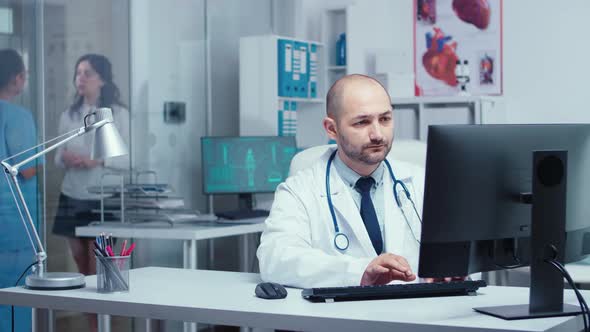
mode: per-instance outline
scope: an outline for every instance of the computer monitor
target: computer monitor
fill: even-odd
[[[563,305],[563,276],[544,260],[554,256],[562,263],[577,261],[590,254],[590,205],[587,201],[590,182],[590,124],[543,124],[537,125],[446,125],[429,127],[428,137],[423,220],[418,274],[422,277],[464,276],[472,273],[502,269],[516,265],[531,265],[531,293],[529,305],[509,308],[497,307],[486,313],[507,319],[573,314],[580,311],[578,307]]]
[[[203,193],[208,194],[241,194],[243,199],[247,201],[248,208],[252,209],[251,194],[258,193],[273,193],[277,186],[287,178],[291,160],[297,151],[295,137],[289,136],[243,136],[239,137],[201,137]]]

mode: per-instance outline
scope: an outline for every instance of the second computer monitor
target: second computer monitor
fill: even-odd
[[[590,254],[590,205],[587,201],[590,185],[590,124],[555,124],[551,125],[517,125],[429,126],[423,216],[418,275],[422,277],[438,277],[465,276],[470,273],[530,265],[530,299],[528,304],[473,308],[479,312],[506,319],[536,318],[579,314],[580,307],[563,303],[563,280],[565,273],[561,264],[578,260]]]
[[[288,175],[289,167],[292,158],[296,152],[295,138],[286,136],[244,136],[240,137],[201,137],[203,177],[203,193],[211,194],[272,193],[280,183],[284,181]]]
[[[533,190],[533,151],[559,150],[567,152],[565,207],[565,231],[567,235],[565,251],[558,254],[566,261],[576,261],[590,253],[590,205],[587,201],[590,191],[590,124],[565,124],[541,125],[463,125],[429,126],[427,157],[419,274],[425,277],[436,277],[466,275],[470,273],[502,269],[509,266],[530,264],[530,247],[532,206],[527,200],[535,200],[530,195]],[[547,209],[554,202],[550,201],[543,204]]]

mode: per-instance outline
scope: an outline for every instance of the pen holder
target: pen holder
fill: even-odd
[[[97,287],[97,291],[101,293],[128,292],[129,290],[129,278],[130,256],[118,256],[106,257],[96,256]]]

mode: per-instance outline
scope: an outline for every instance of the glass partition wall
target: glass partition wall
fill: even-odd
[[[33,134],[32,146],[56,137],[83,125],[83,117],[92,107],[106,103],[114,104],[115,122],[129,143],[130,153],[128,158],[117,163],[119,169],[126,169],[126,182],[155,182],[168,184],[178,196],[183,198],[186,209],[207,212],[207,200],[201,191],[199,138],[207,135],[206,0],[176,0],[171,7],[169,0],[0,0],[0,49],[14,49],[23,59],[27,81],[22,90],[10,98],[10,102],[32,121],[30,130],[19,129],[16,135]],[[100,195],[88,189],[94,185],[119,183],[117,177],[104,178],[94,170],[98,168],[104,173],[113,170],[89,161],[86,152],[92,135],[85,135],[46,155],[36,164],[35,198],[27,201],[29,207],[36,207],[35,219],[48,256],[46,268],[50,271],[79,271],[89,275],[94,273],[88,247],[73,235],[75,226],[100,219],[100,206],[93,203]],[[0,188],[7,194],[0,197],[0,287],[10,287],[34,258],[34,252],[18,217],[1,214],[3,207],[15,208],[5,178],[0,177]],[[152,265],[182,267],[181,242],[139,240],[133,259],[134,267]],[[60,331],[96,330],[96,317],[78,313],[57,312],[55,330]],[[142,321],[113,317],[111,331],[129,331],[142,326]],[[29,330],[31,318],[29,309],[17,312],[15,331]],[[10,330],[10,307],[0,306],[0,331]],[[182,329],[181,322],[165,322],[168,330]],[[0,123],[8,111],[0,99]],[[113,84],[118,87],[118,98],[112,98],[115,90],[103,88]],[[105,215],[108,220],[119,220],[120,216],[114,213]],[[0,149],[0,160],[12,154]],[[4,61],[0,66],[0,73],[10,64]],[[4,128],[0,127],[0,138],[4,139]],[[112,97],[106,101],[102,99],[106,94]]]
[[[21,92],[16,95],[3,93],[4,103],[0,103],[0,123],[6,126],[0,128],[0,144],[8,147],[0,150],[0,160],[25,148],[24,137],[34,130],[37,144],[63,134],[66,129],[84,126],[81,116],[91,108],[87,104],[101,105],[100,97],[93,96],[92,84],[98,84],[93,91],[105,91],[100,87],[106,82],[115,82],[120,94],[118,100],[128,114],[133,114],[130,105],[130,33],[129,14],[130,2],[122,0],[49,0],[45,1],[29,0],[0,0],[0,49],[14,49],[21,56],[24,63],[27,81]],[[59,205],[64,203],[60,196],[63,189],[74,196],[86,189],[85,175],[67,173],[89,173],[88,178],[96,179],[95,171],[90,171],[95,165],[88,163],[75,167],[56,156],[56,152],[51,152],[36,164],[36,174],[33,178],[37,200],[31,199],[26,202],[32,211],[48,255],[47,264],[48,271],[79,271],[88,254],[79,252],[85,248],[80,246],[73,237],[63,236],[74,231],[69,225],[56,233],[54,228]],[[0,222],[4,236],[0,236],[0,278],[1,288],[11,286],[28,265],[34,261],[34,253],[21,223],[13,209],[14,203],[7,188],[6,180],[3,175],[0,181]],[[56,317],[56,331],[94,330],[96,325],[93,318],[81,314],[57,312]],[[59,153],[66,151],[78,153],[81,161],[89,159],[84,148],[91,139],[90,134],[76,139],[76,143],[66,145]],[[20,309],[16,311],[15,331],[30,331],[31,321],[30,310]],[[0,310],[0,330],[10,330],[10,308],[2,306]],[[105,57],[89,57],[87,62],[91,66],[76,76],[76,62],[85,54],[97,54]],[[81,96],[80,105],[65,121],[63,115],[76,101],[75,95]],[[35,125],[23,124],[15,120],[22,113],[32,116]],[[0,72],[10,71],[11,62],[3,58]],[[129,330],[130,321],[122,320],[117,330]],[[131,133],[130,121],[125,121],[123,132]],[[129,169],[131,157],[123,161],[122,168]],[[77,215],[78,219],[94,218],[94,215]],[[92,198],[82,195],[81,200]]]

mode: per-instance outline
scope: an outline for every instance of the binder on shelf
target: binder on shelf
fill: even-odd
[[[309,98],[318,98],[317,84],[318,86],[318,61],[317,44],[310,44],[309,61]]]
[[[290,97],[294,96],[293,77],[294,72],[293,67],[294,58],[293,41],[284,39],[279,39],[278,42],[278,95],[285,97]]]
[[[297,103],[293,101],[292,100],[286,121],[287,128],[286,132],[286,136],[296,136],[297,126]]]
[[[281,106],[281,102],[279,100],[279,108],[277,112],[277,118],[278,124],[277,129],[278,127],[278,131],[277,135],[280,136],[285,136],[284,133],[284,121],[285,111],[288,107],[288,101],[284,101],[284,106]]]
[[[308,50],[309,46],[308,43],[296,41],[294,41],[294,63],[293,67],[294,71],[294,76],[295,96],[301,98],[308,98],[308,84],[309,80],[308,61]],[[295,73],[298,73],[297,78]]]
[[[278,112],[278,136],[295,136],[297,127],[297,119],[296,110],[297,106],[295,102],[284,101],[282,104],[282,108]]]
[[[300,83],[301,79],[301,69],[300,71],[301,62],[300,51],[297,42],[293,41],[293,49],[292,68],[293,70],[292,74],[291,79],[293,90],[291,97],[299,97],[300,93],[299,92]]]

